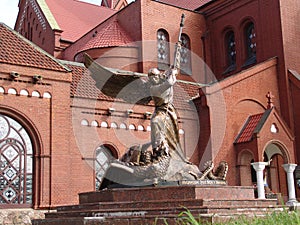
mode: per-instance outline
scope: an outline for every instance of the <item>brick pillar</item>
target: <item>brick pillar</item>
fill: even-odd
[[[287,203],[285,204],[290,205],[294,205],[292,204],[297,203],[295,191],[294,178],[293,173],[297,165],[298,164],[283,164],[282,166],[286,172],[287,174],[288,192],[289,199]]]
[[[265,162],[253,162],[255,163],[251,163],[256,172],[257,180],[257,187],[258,195],[258,199],[265,199],[265,192],[264,185],[263,170],[266,168],[264,167],[268,164]]]

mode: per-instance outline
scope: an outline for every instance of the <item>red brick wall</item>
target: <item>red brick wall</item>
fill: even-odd
[[[207,62],[211,67],[213,71],[220,80],[222,77],[222,73],[226,70],[224,32],[229,29],[233,30],[235,34],[236,48],[236,58],[237,68],[235,72],[243,69],[242,67],[245,62],[245,57],[244,26],[246,21],[252,21],[255,25],[257,49],[257,62],[259,63],[275,56],[282,57],[282,43],[280,23],[279,9],[277,0],[255,1],[243,0],[238,2],[228,1],[224,1],[221,3],[217,4],[219,8],[213,7],[207,9],[203,9],[207,14],[208,31],[209,30],[206,42],[209,48]],[[273,45],[277,46],[275,49]]]
[[[296,148],[295,149],[296,159],[296,163],[299,163],[300,157],[300,140],[299,136],[300,132],[300,125],[299,127],[300,121],[300,106],[299,102],[300,98],[300,87],[294,83],[294,82],[298,82],[296,79],[295,77],[293,82],[290,82],[291,96],[293,108],[294,123],[295,141]]]
[[[299,73],[300,67],[300,63],[298,59],[300,46],[299,40],[300,32],[299,15],[300,2],[291,0],[279,0],[279,4],[281,8],[280,15],[282,26],[282,39],[284,51],[284,57],[287,69],[296,69]]]
[[[226,29],[231,29],[235,32],[236,48],[236,57],[237,69],[232,73],[235,73],[243,69],[243,65],[245,61],[244,32],[244,21],[251,21],[254,23],[256,32],[256,40],[257,64],[273,57],[278,57],[278,68],[280,76],[278,76],[278,84],[280,92],[280,97],[281,113],[287,123],[292,127],[292,122],[291,103],[289,99],[287,76],[285,65],[285,55],[289,55],[288,50],[285,54],[283,50],[297,49],[293,44],[296,40],[296,35],[298,31],[288,32],[290,29],[297,28],[296,21],[292,15],[295,15],[295,10],[298,3],[293,2],[292,4],[283,1],[279,4],[278,0],[255,1],[244,0],[236,2],[230,1],[223,1],[212,4],[206,8],[202,9],[207,15],[207,24],[209,32],[206,38],[205,44],[209,50],[206,53],[207,62],[218,79],[222,79],[226,76],[222,74],[226,69],[226,61],[224,39]],[[287,42],[292,43],[287,47],[283,49],[283,43]],[[283,24],[280,22],[283,17]],[[281,33],[286,30],[283,34]]]
[[[261,113],[265,111],[267,103],[267,99],[265,96],[269,90],[275,96],[274,100],[274,104],[276,107],[279,105],[277,79],[277,62],[275,58],[259,65],[220,82],[203,90],[207,98],[207,103],[210,110],[210,120],[211,132],[210,137],[211,141],[212,157],[216,164],[223,160],[227,161],[229,165],[228,181],[230,185],[236,185],[239,183],[236,177],[237,153],[233,144],[236,137],[242,128],[247,119],[251,115]],[[201,111],[198,115],[202,116]],[[262,159],[258,157],[256,160]],[[203,160],[201,164],[205,163]],[[200,130],[200,136],[202,135]]]
[[[139,72],[147,72],[150,67],[157,67],[157,48],[156,44],[157,38],[157,30],[163,28],[170,34],[170,45],[171,64],[173,60],[174,45],[178,40],[179,25],[181,18],[181,14],[185,13],[185,24],[183,30],[189,37],[191,41],[192,67],[193,77],[184,75],[179,77],[179,79],[194,80],[198,82],[204,82],[204,64],[202,60],[203,50],[202,48],[201,37],[205,29],[205,24],[204,17],[200,14],[185,10],[148,0],[141,0],[131,4],[112,17],[107,22],[112,21],[117,19],[119,24],[121,25],[136,43],[139,50],[137,59],[135,52],[132,57],[138,62],[138,67],[122,67],[117,61],[110,62],[110,66],[113,62],[115,68],[129,69],[137,68]],[[76,54],[86,42],[92,38],[92,34],[97,30],[99,30],[105,26],[105,22],[89,32],[82,38],[64,51],[64,59],[69,60],[74,60]],[[96,49],[89,54],[92,54],[97,58],[103,55],[102,50]],[[113,55],[112,59],[117,55]],[[120,60],[119,56],[116,60]]]
[[[1,112],[5,114],[12,112],[9,116],[11,116],[24,125],[27,129],[33,140],[35,149],[35,180],[34,189],[35,193],[34,198],[34,207],[49,207],[49,205],[66,203],[66,199],[72,199],[77,194],[70,192],[68,187],[70,186],[69,179],[70,159],[69,148],[70,132],[71,128],[70,119],[70,82],[71,74],[68,72],[64,73],[34,68],[1,64],[1,77],[0,84],[5,90],[5,94],[1,94],[1,104],[5,107],[1,107]],[[31,97],[32,91],[38,91],[42,97],[45,92],[51,93],[51,99],[40,97]],[[20,76],[16,81],[11,81],[9,75],[11,71],[19,72]],[[32,77],[37,74],[43,76],[41,83],[33,84]],[[17,91],[17,95],[7,94],[8,88],[13,88]],[[22,89],[29,91],[29,96],[18,95]]]
[[[16,23],[15,30],[17,31],[22,35],[43,49],[50,54],[54,56],[55,39],[54,32],[47,21],[43,14],[41,10],[35,2],[36,1],[21,1],[21,5],[19,7],[20,11],[17,19],[15,25]]]
[[[282,32],[284,47],[285,71],[287,74],[287,70],[291,69],[296,71],[298,74],[300,71],[300,63],[298,59],[299,52],[300,46],[299,39],[300,31],[299,19],[299,15],[298,10],[300,6],[300,1],[290,1],[292,0],[284,1],[280,0],[279,3],[281,8],[280,15],[282,26]],[[295,147],[296,163],[299,163],[300,157],[300,143],[299,136],[300,132],[299,127],[300,122],[299,107],[300,92],[299,91],[299,80],[294,78],[294,82],[289,84],[288,88],[290,88],[290,95],[282,97],[290,103],[291,113],[293,117],[291,120],[291,127],[295,134]],[[296,187],[297,195],[299,196],[300,189]]]
[[[199,14],[186,10],[180,9],[153,1],[147,0],[141,0],[142,8],[142,40],[145,42],[142,50],[143,66],[143,71],[148,71],[149,68],[157,66],[157,46],[156,48],[157,33],[158,29],[164,29],[169,33],[171,65],[173,61],[174,44],[178,41],[179,26],[182,13],[185,13],[185,20],[183,32],[189,36],[191,42],[192,62],[192,68],[193,76],[182,75],[178,79],[193,80],[203,83],[205,81],[204,76],[204,66],[202,63],[203,51],[201,37],[205,31],[205,21],[203,16]]]

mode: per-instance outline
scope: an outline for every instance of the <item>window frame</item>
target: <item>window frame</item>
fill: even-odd
[[[192,71],[191,54],[191,42],[190,38],[186,33],[182,33],[181,37],[181,41],[182,45],[180,55],[180,70],[181,74],[188,75],[192,75]],[[186,59],[186,63],[183,63],[184,59]]]
[[[170,66],[170,49],[169,36],[168,32],[164,29],[158,29],[157,32],[157,68],[160,70],[167,70]],[[165,58],[161,57],[165,54]],[[166,49],[163,49],[164,48]]]
[[[227,74],[236,70],[237,66],[237,59],[236,44],[235,33],[232,29],[225,31],[224,40],[224,48],[225,66],[225,70],[223,73],[223,74]],[[234,59],[233,57],[232,53],[233,55],[234,53]]]
[[[253,21],[252,22],[251,20],[246,22],[243,28],[244,46],[245,50],[244,51],[245,57],[244,61],[245,61],[242,67],[247,67],[252,65],[256,63],[257,61],[257,41],[256,27]],[[251,45],[254,45],[254,47],[251,47]],[[254,39],[254,43],[253,41]],[[254,48],[254,52],[253,50]]]
[[[5,193],[4,192],[8,187],[4,187],[0,192],[0,194],[6,203],[0,203],[0,208],[17,208],[26,207],[30,208],[34,206],[35,202],[35,185],[36,181],[35,173],[34,142],[31,137],[29,132],[25,126],[16,119],[6,114],[0,113],[0,117],[7,121],[8,127],[8,132],[6,136],[2,135],[0,139],[0,143],[1,147],[0,152],[0,170],[4,172],[9,170],[17,172],[8,180],[3,173],[3,180],[7,180],[8,186],[9,187],[14,190],[19,189],[15,185],[18,177],[20,178],[18,182],[20,189],[18,190],[14,199],[18,198],[17,202],[9,202],[9,200],[4,197]],[[17,154],[10,159],[6,152],[6,151],[10,150],[15,151]],[[31,177],[31,184],[29,192],[27,190],[27,177]],[[17,171],[18,168],[15,162],[21,166],[20,171]],[[30,203],[25,199],[30,195]],[[7,162],[3,168],[3,159]],[[31,160],[30,164],[28,160]]]

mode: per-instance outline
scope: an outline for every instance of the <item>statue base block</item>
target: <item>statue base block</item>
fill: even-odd
[[[89,192],[79,194],[79,205],[74,205],[57,207],[57,212],[47,213],[44,220],[33,220],[33,225],[77,225],[116,224],[120,225],[163,224],[180,224],[178,214],[187,209],[198,219],[202,221],[213,223],[223,221],[227,221],[232,218],[243,215],[250,217],[255,215],[260,216],[273,212],[277,210],[282,211],[284,207],[277,204],[277,199],[255,199],[253,187],[217,185],[184,185],[166,186],[146,187],[122,188],[107,189],[99,191]]]
[[[135,201],[163,200],[193,199],[194,200],[199,199],[206,200],[204,199],[225,200],[245,200],[254,199],[254,192],[252,187],[233,186],[207,185],[182,185],[178,186],[167,186],[153,187],[123,188],[109,189],[95,192],[79,193],[79,200],[80,204],[83,204],[95,202],[105,202],[109,201],[112,202]]]

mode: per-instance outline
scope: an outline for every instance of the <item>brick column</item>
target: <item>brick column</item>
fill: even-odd
[[[297,165],[298,164],[283,164],[282,166],[286,172],[287,174],[288,192],[289,199],[287,203],[287,205],[293,205],[293,203],[297,203],[296,197],[295,190],[294,178],[293,173]]]
[[[265,191],[264,187],[263,172],[264,169],[267,164],[266,162],[253,162],[255,163],[251,163],[256,172],[257,180],[257,187],[258,195],[258,199],[265,199]]]

